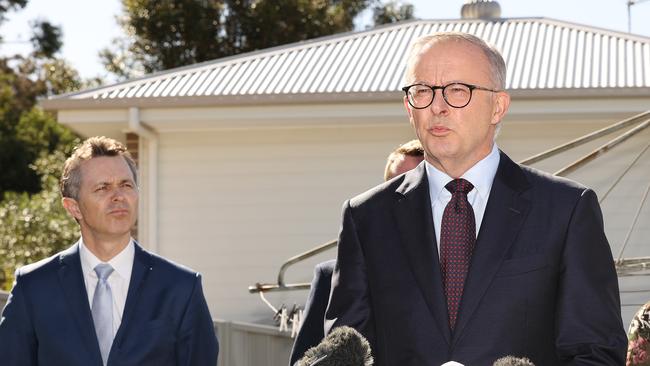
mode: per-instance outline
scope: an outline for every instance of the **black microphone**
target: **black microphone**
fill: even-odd
[[[302,358],[297,362],[296,366],[372,366],[374,363],[371,353],[370,344],[359,332],[352,328],[345,326],[341,326],[333,329],[318,345],[307,350]]]

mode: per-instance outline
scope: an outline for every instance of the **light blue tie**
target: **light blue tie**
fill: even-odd
[[[92,303],[92,316],[104,366],[107,365],[108,358],[113,340],[113,306],[112,292],[110,286],[107,281],[114,269],[109,264],[99,263],[94,269],[98,277],[98,281],[95,290]]]

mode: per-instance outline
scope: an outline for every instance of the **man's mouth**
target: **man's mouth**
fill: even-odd
[[[441,125],[436,125],[429,128],[428,127],[428,132],[433,135],[436,136],[444,136],[448,134],[451,130],[451,129]]]
[[[119,216],[124,215],[128,215],[129,214],[129,210],[127,209],[114,209],[109,211],[109,214],[113,215],[117,215]]]

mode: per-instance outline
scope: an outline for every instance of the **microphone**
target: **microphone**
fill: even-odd
[[[371,353],[369,342],[357,331],[350,327],[343,326],[334,328],[318,345],[307,350],[304,355],[296,364],[298,366],[373,366],[374,362]]]

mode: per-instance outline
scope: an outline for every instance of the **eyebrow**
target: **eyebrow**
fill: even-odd
[[[467,83],[466,81],[460,80],[450,80],[452,81],[448,81],[440,85],[447,85],[455,83]],[[422,80],[417,80],[412,83],[414,84],[420,84],[429,85],[433,85],[426,81]]]
[[[113,183],[106,181],[101,181],[96,183],[92,186],[96,187],[101,186],[110,185]],[[135,184],[135,181],[131,179],[122,179],[116,184],[131,183]]]

